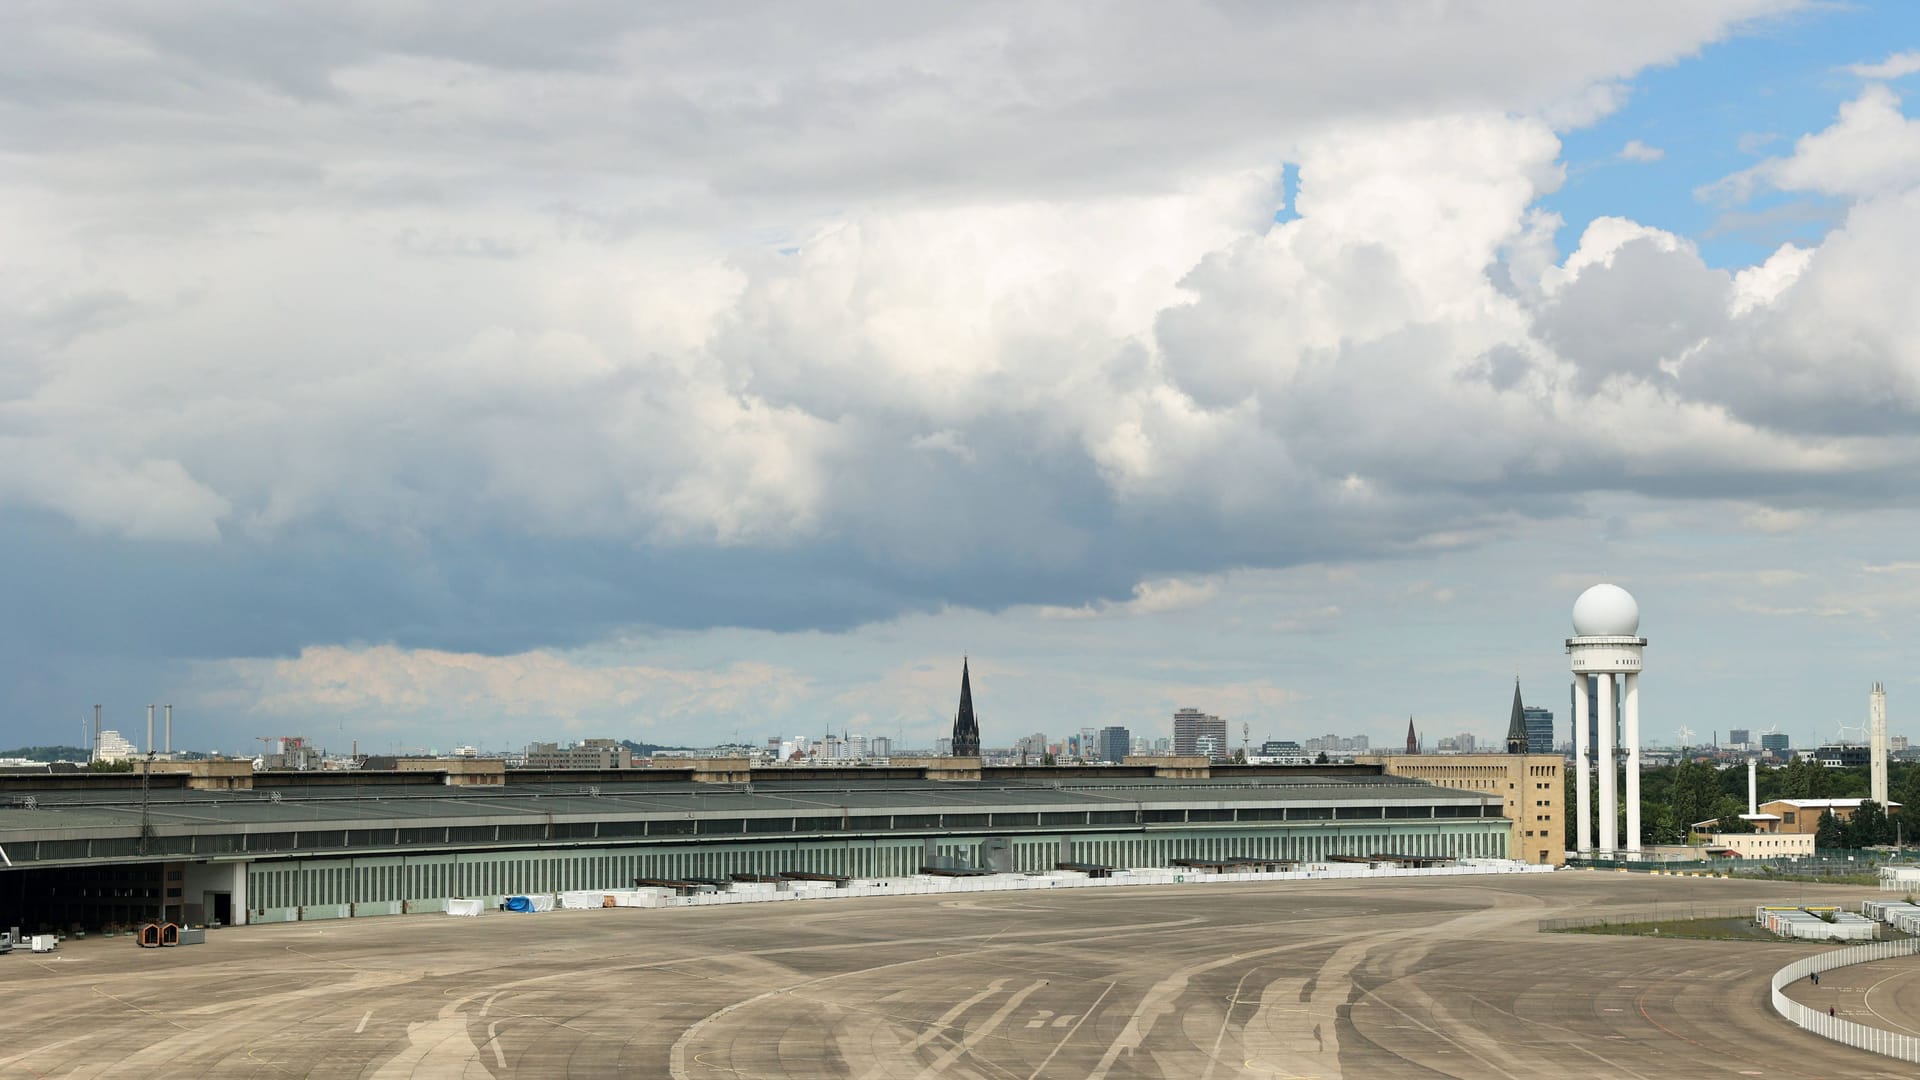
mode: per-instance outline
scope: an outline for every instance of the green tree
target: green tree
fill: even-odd
[[[1678,844],[1686,842],[1686,830],[1677,820],[1670,805],[1642,798],[1642,844]]]
[[[1234,764],[1244,765],[1247,764],[1247,755],[1244,747],[1235,750],[1233,760]]]
[[[1576,786],[1577,768],[1563,768],[1564,778],[1563,790],[1564,811],[1563,815],[1564,829],[1564,846],[1567,851],[1575,850],[1577,845],[1577,805]]]
[[[1830,798],[1835,784],[1827,769],[1807,759],[1796,756],[1780,773],[1780,797],[1793,798]]]
[[[1832,850],[1847,847],[1846,829],[1832,812],[1823,811],[1818,826],[1815,839],[1816,848]]]
[[[1862,848],[1891,843],[1893,839],[1893,829],[1884,810],[1880,804],[1871,799],[1864,799],[1844,827],[1845,847]]]
[[[1676,766],[1667,800],[1679,829],[1686,830],[1718,813],[1721,799],[1716,772],[1712,767],[1699,762],[1688,761]]]
[[[1752,833],[1756,831],[1753,823],[1741,816],[1744,810],[1744,803],[1736,800],[1730,796],[1722,795],[1716,811],[1718,818],[1718,827],[1720,832],[1739,834]]]
[[[1330,759],[1328,753],[1323,750],[1318,755],[1314,762],[1317,764],[1326,764],[1330,763]]]

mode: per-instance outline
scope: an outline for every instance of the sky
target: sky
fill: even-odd
[[[1920,683],[1907,677],[1920,611],[1920,9],[1906,3],[1723,2],[813,5],[126,2],[0,8],[0,744],[77,743],[94,704],[138,740],[147,703],[173,703],[177,746],[251,754],[265,735],[383,751],[609,736],[680,745],[849,730],[927,747],[950,723],[965,655],[987,745],[1117,723],[1151,738],[1185,705],[1220,714],[1253,741],[1337,734],[1502,736],[1514,681],[1566,723],[1568,609],[1584,587],[1611,580],[1638,596],[1648,645],[1642,707],[1649,743],[1772,727],[1806,743],[1860,727],[1872,682],[1887,683],[1891,730],[1920,737]]]

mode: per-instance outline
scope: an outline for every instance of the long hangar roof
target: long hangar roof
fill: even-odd
[[[404,827],[427,824],[571,818],[580,820],[808,816],[851,812],[900,814],[966,812],[1188,808],[1232,809],[1240,806],[1481,805],[1497,797],[1393,776],[1315,776],[1245,779],[1081,778],[1047,782],[998,781],[965,783],[892,779],[782,782],[756,779],[753,783],[600,783],[590,786],[538,785],[330,788],[301,791],[159,791],[149,795],[147,815],[156,832],[230,827]],[[0,844],[53,831],[138,826],[142,815],[139,791],[122,789],[107,791],[52,791],[0,808]]]

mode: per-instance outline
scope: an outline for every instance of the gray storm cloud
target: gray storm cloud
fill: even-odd
[[[1160,5],[898,10],[777,5],[678,15],[581,2],[527,17],[477,4],[434,18],[374,5],[81,5],[0,15],[0,110],[12,163],[0,180],[0,438],[8,575],[86,574],[54,553],[78,545],[125,570],[135,612],[181,606],[273,613],[234,627],[209,614],[166,644],[109,633],[113,647],[214,657],[277,654],[356,640],[501,653],[577,644],[627,625],[835,627],[943,605],[1122,606],[1144,580],[1464,543],[1514,517],[1553,517],[1596,490],[1774,502],[1915,493],[1914,199],[1920,173],[1897,97],[1871,86],[1831,126],[1718,191],[1807,190],[1844,198],[1847,217],[1822,245],[1734,275],[1708,266],[1683,238],[1608,218],[1560,253],[1539,202],[1562,181],[1556,125],[1604,107],[1618,82],[1792,4],[1753,4],[1415,7],[1390,22],[1348,3],[1193,9]],[[1290,163],[1300,182],[1288,215],[1281,176]]]

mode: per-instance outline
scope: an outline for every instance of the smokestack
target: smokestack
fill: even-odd
[[[94,707],[94,714],[93,733],[91,747],[90,762],[97,760],[99,756],[102,706],[97,703]]]
[[[147,752],[151,754],[154,749],[154,732],[155,706],[150,703],[147,707],[147,722],[146,745]]]
[[[1889,749],[1884,685],[1876,681],[1870,695],[1870,797],[1884,809],[1888,806],[1888,759]]]
[[[1757,814],[1757,760],[1750,757],[1748,763],[1748,778],[1749,796],[1747,813],[1750,817]]]
[[[170,756],[172,751],[171,742],[171,704],[166,704],[164,710],[165,752]]]

